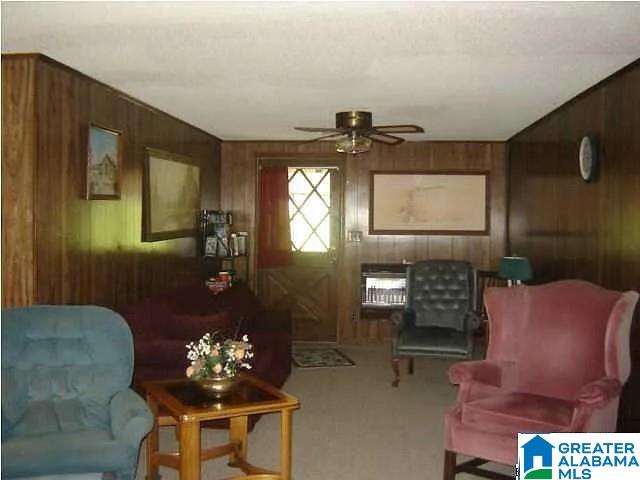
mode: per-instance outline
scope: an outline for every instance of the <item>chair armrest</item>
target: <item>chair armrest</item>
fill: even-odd
[[[489,361],[484,360],[482,361],[469,361],[459,362],[451,366],[449,370],[449,378],[452,384],[459,384],[471,382],[475,382],[493,386],[500,387],[502,382],[502,371],[500,365]]]
[[[144,437],[151,429],[153,425],[153,417],[148,407],[143,399],[131,389],[126,389],[116,394],[112,399],[110,405],[110,418],[112,435],[117,439],[122,440],[131,445],[137,448]]]
[[[271,332],[275,331],[291,333],[292,329],[291,312],[287,309],[275,309],[269,308],[249,317],[245,318],[241,325],[239,333],[256,332]]]
[[[578,392],[577,401],[582,404],[593,409],[600,408],[602,407],[612,399],[620,395],[622,385],[618,379],[610,377],[603,377],[599,379],[582,386]]]

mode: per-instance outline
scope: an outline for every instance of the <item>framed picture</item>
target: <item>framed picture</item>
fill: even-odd
[[[198,231],[200,208],[200,168],[189,158],[155,149],[147,148],[144,168],[143,189],[143,217],[142,240],[149,242],[196,235]]]
[[[119,199],[121,194],[122,144],[122,137],[121,132],[90,123],[88,130],[88,153],[86,175],[86,198],[91,200],[98,199]]]
[[[489,233],[489,171],[372,171],[370,185],[369,234],[418,235],[485,235]]]
[[[205,256],[216,256],[217,254],[217,245],[218,247],[217,237],[213,236],[207,236],[205,239]]]

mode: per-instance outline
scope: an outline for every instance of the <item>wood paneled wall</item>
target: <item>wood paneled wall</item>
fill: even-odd
[[[510,191],[509,236],[511,249],[531,258],[537,282],[569,277],[581,278],[616,289],[640,289],[640,62],[636,62],[634,66],[552,113],[508,142],[510,169],[509,187]],[[583,182],[579,175],[578,150],[581,138],[586,134],[594,135],[599,142],[600,177],[590,183]]]
[[[509,182],[509,241],[511,250],[531,258],[536,283],[565,278],[580,278],[617,290],[640,290],[640,60],[631,65],[570,101],[509,140],[508,145],[510,167]],[[640,431],[640,326],[637,309],[632,338],[633,371],[622,404],[623,418],[633,431]],[[599,142],[600,177],[592,183],[584,183],[579,176],[578,149],[581,138],[586,134],[594,135]]]
[[[505,252],[506,193],[505,148],[502,142],[407,142],[395,147],[375,145],[368,154],[346,157],[343,242],[343,254],[339,260],[340,286],[338,329],[338,339],[342,342],[356,342],[379,341],[389,337],[391,328],[387,319],[359,320],[359,271],[361,262],[400,262],[404,259],[411,261],[429,258],[457,258],[471,261],[480,268],[496,268],[498,262]],[[370,170],[401,170],[471,169],[490,171],[491,193],[491,234],[486,236],[420,236],[368,235]],[[234,229],[250,231],[250,250],[255,267],[256,174],[257,157],[299,156],[309,159],[315,154],[324,158],[335,154],[334,144],[330,142],[307,144],[296,142],[224,142],[222,146],[222,183],[221,200],[222,208],[234,212]],[[346,231],[358,230],[363,232],[362,243],[346,243]]]
[[[3,306],[37,303],[64,304],[95,304],[118,308],[169,287],[199,279],[200,269],[194,237],[148,243],[141,242],[142,176],[145,147],[152,147],[187,156],[197,161],[201,168],[202,208],[219,208],[220,156],[220,141],[215,137],[127,96],[122,93],[43,56],[10,55],[2,57],[3,72],[20,72],[20,76],[3,77],[3,110],[6,105],[14,122],[3,121],[3,183],[8,169],[35,160],[34,167],[6,197],[3,187],[3,264],[21,255],[21,265],[3,272]],[[123,181],[121,200],[83,200],[89,121],[121,131],[123,136]],[[31,292],[21,273],[33,273]],[[25,109],[19,98],[28,104],[35,102],[35,108]],[[29,242],[33,243],[33,259],[27,253]],[[6,136],[7,129],[23,133]],[[29,216],[28,202],[32,202],[33,215]],[[36,152],[33,158],[22,151]],[[26,138],[23,145],[15,138]],[[31,84],[23,80],[34,77]],[[5,158],[6,150],[13,153]]]
[[[34,289],[35,274],[34,214],[34,175],[37,155],[36,142],[36,74],[37,62],[33,56],[22,61],[2,62],[2,305],[25,305],[33,303],[35,294]]]

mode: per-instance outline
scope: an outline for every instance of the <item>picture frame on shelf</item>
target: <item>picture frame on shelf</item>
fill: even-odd
[[[489,172],[476,170],[460,171],[372,171],[370,181],[369,233],[373,235],[488,235],[490,231],[490,195]]]
[[[204,255],[207,256],[213,257],[217,256],[217,250],[218,244],[217,237],[215,236],[208,236],[206,237],[205,238],[205,242]]]
[[[150,242],[198,235],[199,229],[200,201],[200,166],[187,157],[153,148],[147,148],[144,165],[143,186],[143,216],[142,241]]]
[[[90,122],[88,126],[87,137],[87,155],[85,183],[85,198],[89,200],[117,200],[121,198],[122,146],[122,132]]]

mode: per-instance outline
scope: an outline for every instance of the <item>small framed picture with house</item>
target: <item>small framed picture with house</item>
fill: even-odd
[[[121,132],[90,123],[88,131],[88,150],[86,184],[86,198],[90,200],[99,199],[120,199],[121,191],[122,147],[122,136]]]

